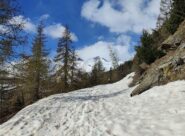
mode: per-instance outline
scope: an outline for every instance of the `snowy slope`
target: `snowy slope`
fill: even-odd
[[[128,88],[128,84],[132,79],[133,74],[131,74],[122,80],[116,83],[108,85],[102,85],[90,88],[80,90],[66,94],[59,94],[43,99],[36,103],[25,108],[10,120],[0,126],[0,136],[185,136],[185,81],[177,81],[164,86],[154,87],[142,95],[131,98],[129,95],[134,88]]]
[[[91,72],[93,67],[95,63],[98,59],[101,60],[101,61],[103,65],[103,68],[104,66],[106,71],[111,70],[109,69],[113,66],[112,65],[111,61],[108,60],[104,58],[97,56],[93,58],[91,58],[89,59],[85,61],[86,60],[82,60],[77,62],[78,64],[78,68],[80,68],[85,71],[87,72]]]

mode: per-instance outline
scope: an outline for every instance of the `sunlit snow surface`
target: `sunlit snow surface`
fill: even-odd
[[[132,79],[133,73],[122,80],[116,83],[108,85],[102,85],[86,89],[79,90],[68,94],[59,94],[43,99],[36,103],[25,108],[10,120],[0,126],[0,136],[185,136],[185,81],[177,81],[164,86],[156,87],[153,88],[139,96],[131,98],[130,93],[135,88],[129,88],[128,84]]]

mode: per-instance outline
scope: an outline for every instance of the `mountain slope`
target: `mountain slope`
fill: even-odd
[[[38,136],[101,136],[150,136],[154,135],[161,136],[184,136],[185,134],[184,127],[185,129],[185,101],[184,103],[185,95],[185,81],[178,81],[170,83],[166,85],[153,88],[141,95],[131,98],[130,94],[134,88],[129,88],[128,85],[131,81],[134,74],[132,73],[119,82],[108,85],[102,85],[90,88],[80,90],[66,94],[59,94],[41,100],[34,104],[27,107],[21,111],[6,123],[0,125],[0,136],[29,136],[33,135]]]
[[[171,35],[164,41],[160,44],[159,49],[161,51],[166,53],[166,55],[160,58],[159,58],[153,62],[150,66],[143,70],[147,70],[140,76],[143,78],[139,78],[139,81],[136,81],[140,83],[140,84],[131,94],[131,96],[134,96],[142,93],[152,87],[157,85],[161,85],[174,81],[181,80],[185,79],[185,72],[184,74],[185,68],[185,24],[185,20],[179,27],[177,31],[172,35]]]
[[[101,60],[102,63],[105,68],[106,71],[111,70],[109,69],[113,66],[112,65],[111,61],[108,60],[99,56],[95,56],[97,57],[91,58],[85,61],[83,60],[76,62],[78,63],[78,67],[87,72],[91,72],[94,65],[97,60]]]

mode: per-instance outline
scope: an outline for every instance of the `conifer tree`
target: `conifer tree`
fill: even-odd
[[[157,28],[160,28],[163,24],[163,23],[169,19],[170,15],[170,11],[172,7],[172,0],[161,0],[160,7],[160,15],[158,17],[157,24]]]
[[[16,54],[15,54],[14,47],[18,46],[23,43],[24,39],[24,37],[21,32],[22,32],[23,28],[23,24],[20,22],[16,22],[18,11],[18,5],[16,0],[0,0],[0,96],[1,94],[0,102],[3,99],[4,95],[10,91],[15,90],[14,88],[15,80],[9,76],[9,72],[6,67],[7,66],[7,62],[10,58],[11,57],[16,57],[13,55],[18,55]],[[3,111],[2,103],[1,103],[0,108],[0,115],[2,110]],[[3,101],[6,102],[5,99]]]
[[[77,73],[77,77],[78,79],[75,87],[77,88],[75,89],[79,89],[88,87],[92,84],[90,83],[91,81],[90,74],[81,69],[78,69]]]
[[[25,85],[29,88],[29,92],[33,93],[33,101],[37,100],[41,98],[42,91],[44,91],[44,81],[45,83],[48,77],[49,69],[49,63],[47,59],[48,52],[47,51],[45,48],[45,35],[43,34],[43,30],[44,28],[43,23],[40,23],[37,29],[37,33],[33,42],[32,53],[31,57],[30,57],[26,63],[26,82],[25,80],[26,84]]]
[[[100,84],[102,82],[102,78],[101,78],[104,71],[105,71],[105,67],[104,69],[103,64],[100,58],[99,58],[95,60],[95,63],[92,70],[91,77],[91,81],[92,85]]]
[[[23,23],[19,22],[16,21],[18,12],[18,5],[16,1],[14,0],[1,0],[0,3],[0,64],[4,63],[10,57],[15,53],[13,49],[16,45],[17,46],[24,42],[24,38],[21,33],[23,29]]]
[[[184,21],[185,17],[185,0],[173,0],[172,5],[171,11],[170,12],[170,16],[166,23],[166,27],[168,31],[172,34],[176,31],[181,22]]]
[[[77,76],[78,70],[77,65],[77,61],[78,57],[74,49],[72,51],[72,56],[70,61],[71,65],[70,71],[71,83],[73,87],[77,82],[78,78],[77,80],[78,77]]]
[[[13,49],[15,46],[19,46],[24,40],[24,38],[21,33],[23,29],[23,25],[21,22],[17,22],[16,20],[16,16],[18,12],[18,9],[16,0],[1,0],[0,3],[0,77],[1,81],[8,75],[8,71],[4,68],[6,63],[8,59],[14,55],[15,55],[15,53]],[[5,75],[6,72],[6,76]],[[4,76],[1,76],[2,75]]]
[[[119,63],[119,59],[116,51],[114,50],[113,49],[110,45],[109,48],[109,52],[112,63],[113,68],[115,69],[119,66],[118,61]]]
[[[108,78],[110,84],[112,82],[112,78],[113,74],[112,68],[110,68],[109,73],[109,80]]]
[[[154,40],[151,34],[145,30],[144,30],[142,35],[140,39],[141,44],[140,46],[136,46],[136,49],[135,47],[137,54],[137,56],[139,60],[139,63],[143,63],[144,61],[146,64],[150,64],[152,63],[157,59],[163,56],[164,54],[163,52],[159,50],[154,46],[153,46],[154,44]]]
[[[66,25],[65,30],[61,38],[59,38],[57,49],[57,54],[55,58],[55,62],[62,63],[62,68],[61,66],[57,72],[57,75],[59,75],[64,83],[64,87],[66,90],[69,86],[70,74],[71,65],[71,61],[73,57],[73,54],[71,46],[72,42],[71,34],[69,29]]]

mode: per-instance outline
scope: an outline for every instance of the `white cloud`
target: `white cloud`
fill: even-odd
[[[83,48],[77,50],[77,53],[82,60],[83,58],[83,61],[80,67],[88,72],[90,72],[92,69],[92,67],[94,64],[95,63],[93,58],[98,57],[100,57],[102,60],[104,66],[106,70],[109,70],[112,65],[110,56],[109,47],[110,47],[114,50],[115,50],[119,58],[119,63],[123,63],[128,60],[131,60],[134,56],[135,53],[134,52],[130,52],[129,49],[131,42],[131,38],[125,35],[120,35],[115,42],[99,41],[91,45],[86,46]]]
[[[104,38],[104,36],[102,35],[100,36],[98,36],[97,39],[99,40],[103,40]]]
[[[116,40],[117,44],[125,45],[126,46],[130,46],[131,42],[131,37],[130,37],[126,35],[122,34],[123,35],[119,35]]]
[[[109,28],[111,32],[116,32],[120,33],[127,32],[132,31],[130,32],[140,33],[144,28],[146,29],[155,28],[157,16],[159,15],[160,9],[159,11],[160,4],[160,0],[116,0],[118,1],[112,0],[89,0],[82,5],[81,16],[92,22],[98,23]],[[102,2],[104,3],[102,5],[101,1]]]
[[[9,30],[6,26],[0,25],[0,33],[5,33]]]
[[[63,28],[65,27],[60,24],[55,24],[53,25],[47,26],[45,29],[45,33],[53,38],[58,38],[62,36],[62,32],[63,33],[65,28]]]
[[[15,24],[22,24],[23,26],[24,31],[28,32],[28,33],[32,32],[30,33],[36,33],[37,25],[32,22],[30,18],[25,18],[24,16],[20,15],[15,17],[10,20],[10,23]],[[56,39],[62,36],[65,29],[65,28],[62,24],[58,23],[57,24],[49,25],[45,27],[45,31],[44,29],[46,35],[51,37],[52,38]],[[50,17],[49,14],[45,14],[41,16],[39,20],[45,20]],[[73,33],[71,31],[71,36],[73,41],[78,41],[78,37]],[[0,26],[0,30],[4,30],[3,26]]]
[[[54,24],[46,27],[45,29],[45,33],[49,36],[55,39],[60,38],[62,36],[65,29],[65,27],[61,24],[57,23],[59,24]],[[78,37],[73,33],[71,33],[72,40],[74,41],[78,41]]]
[[[45,14],[41,16],[40,19],[41,20],[46,20],[51,16],[49,14]]]
[[[24,16],[20,15],[18,16],[16,16],[10,20],[10,23],[15,24],[22,24],[23,25],[23,29],[27,32],[36,32],[36,25],[33,23],[32,22],[29,18],[25,18]]]
[[[111,48],[113,48],[118,54],[118,56],[121,62],[124,62],[131,59],[131,57],[132,59],[135,53],[133,52],[129,52],[130,42],[130,41],[123,42],[123,41],[121,42],[118,40],[116,43],[103,41],[99,41],[91,45],[89,45],[81,49],[77,50],[77,53],[81,59],[82,58],[84,61],[88,61],[88,60],[98,56],[102,58],[104,58],[109,61],[111,61],[109,53],[109,51],[108,47],[111,46]],[[129,39],[129,37],[125,36],[126,37],[122,36],[123,39]],[[117,38],[120,39],[121,39],[121,37]]]

